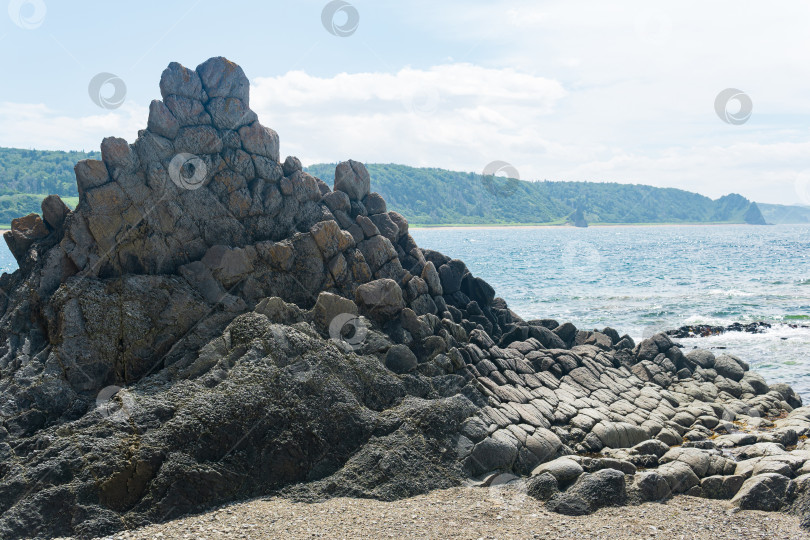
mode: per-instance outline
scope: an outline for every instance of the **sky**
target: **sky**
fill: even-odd
[[[458,1],[357,0],[337,4],[320,0],[219,2],[207,0],[117,2],[49,0],[1,0],[9,9],[0,12],[0,146],[44,149],[95,150],[104,136],[121,136],[132,142],[146,123],[150,100],[160,98],[158,84],[161,72],[172,60],[194,68],[211,56],[224,56],[241,65],[251,82],[251,105],[263,123],[279,132],[282,156],[297,155],[305,165],[350,159],[481,172],[494,160],[509,163],[524,180],[600,181],[645,184],[691,190],[715,198],[734,191],[759,202],[810,205],[810,3],[805,0],[751,1]]]

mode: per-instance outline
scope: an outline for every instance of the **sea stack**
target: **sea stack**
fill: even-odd
[[[810,411],[788,385],[770,385],[738,358],[699,350],[685,352],[662,333],[637,343],[613,329],[585,330],[549,319],[526,321],[458,258],[418,247],[408,231],[407,217],[388,210],[363,164],[350,159],[338,165],[334,179],[319,180],[304,171],[298,158],[279,155],[279,137],[250,110],[249,81],[238,64],[214,57],[193,70],[172,62],[159,80],[162,99],[152,102],[146,127],[133,143],[112,136],[101,141],[102,161],[81,161],[75,168],[81,202],[70,212],[54,197],[43,202],[43,214],[20,218],[5,236],[20,269],[0,277],[0,415],[0,537],[96,536],[207,509],[228,502],[271,493],[309,500],[333,496],[394,499],[469,482],[487,483],[502,472],[518,475],[553,511],[586,514],[603,506],[665,499],[676,493],[729,500],[742,509],[785,510],[810,515]]]
[[[588,228],[588,223],[585,218],[584,211],[582,207],[578,206],[576,210],[569,216],[569,222],[576,227],[584,228]]]
[[[751,202],[750,206],[746,211],[743,217],[744,221],[748,224],[759,225],[766,225],[767,223],[758,206],[755,202]]]

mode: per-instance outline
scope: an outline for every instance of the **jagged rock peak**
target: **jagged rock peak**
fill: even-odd
[[[358,278],[370,277],[396,255],[394,244],[407,235],[407,222],[401,215],[385,212],[385,202],[376,194],[370,194],[370,177],[363,164],[350,160],[337,166],[334,194],[324,182],[304,172],[299,159],[291,156],[281,162],[278,133],[260,123],[256,114],[249,107],[249,81],[241,67],[222,57],[213,57],[193,70],[172,61],[159,79],[162,99],[151,101],[147,126],[132,145],[120,137],[106,137],[101,144],[102,160],[83,160],[74,167],[81,202],[73,212],[62,210],[57,196],[43,202],[44,221],[34,214],[16,221],[4,237],[21,267],[27,270],[49,252],[47,295],[72,275],[107,277],[128,274],[189,274],[188,265],[205,259],[210,250],[217,247],[248,248],[250,257],[268,250],[260,242],[277,242],[311,230],[318,223],[330,219],[338,223],[337,235],[350,239],[353,245],[381,233],[390,243],[374,239],[367,251],[367,265],[358,256],[348,261],[334,260],[338,252],[325,247],[332,281],[338,284],[349,270]],[[310,304],[323,283],[312,283],[305,287]],[[394,268],[384,276],[401,280],[405,274]],[[317,234],[335,234],[335,229],[319,227]],[[370,195],[370,212],[363,204]],[[297,240],[301,246],[310,244],[306,239]],[[349,246],[340,240],[340,252]],[[416,245],[408,240],[409,251]]]
[[[13,293],[24,284],[37,292],[37,309],[43,310],[44,332],[54,340],[93,340],[93,331],[85,327],[66,339],[60,313],[76,299],[99,302],[97,287],[123,277],[111,299],[141,286],[142,294],[131,301],[142,306],[146,318],[172,328],[128,336],[129,329],[105,329],[125,343],[134,340],[141,344],[121,356],[101,347],[89,354],[83,353],[75,371],[67,369],[68,381],[81,392],[95,392],[107,384],[128,384],[140,379],[190,325],[188,321],[162,318],[158,309],[184,302],[189,313],[202,312],[190,306],[199,299],[211,308],[224,309],[234,316],[272,296],[309,310],[325,292],[356,302],[362,314],[381,325],[397,318],[406,307],[416,315],[453,319],[447,302],[463,310],[471,300],[477,303],[472,323],[500,335],[499,317],[489,309],[495,295],[468,272],[462,261],[428,261],[408,232],[407,219],[395,212],[388,212],[383,198],[370,190],[371,180],[364,165],[351,159],[336,166],[334,189],[305,172],[298,157],[280,158],[278,134],[261,124],[249,105],[249,82],[242,68],[225,58],[215,57],[193,70],[173,62],[164,70],[159,83],[162,99],[151,102],[147,126],[133,143],[111,136],[101,142],[101,160],[83,160],[74,167],[81,201],[72,212],[54,195],[43,201],[43,218],[34,214],[16,220],[5,237],[21,269],[0,279],[0,287],[11,295],[0,299],[9,313],[32,308]],[[174,282],[172,298],[146,300],[158,284]],[[132,276],[155,277],[136,282]],[[91,364],[94,376],[84,377]],[[72,354],[82,350],[78,341]],[[445,301],[442,282],[447,284]]]

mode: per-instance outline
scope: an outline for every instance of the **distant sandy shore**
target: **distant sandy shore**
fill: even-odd
[[[665,504],[651,503],[635,506],[604,508],[589,516],[569,517],[547,511],[542,503],[508,486],[497,488],[478,488],[468,487],[440,490],[408,499],[390,502],[364,499],[337,498],[317,503],[299,503],[280,498],[259,499],[230,505],[210,512],[112,535],[112,539],[152,539],[221,538],[230,539],[263,538],[305,539],[318,538],[473,539],[480,538],[516,539],[539,538],[559,540],[567,539],[600,538],[612,540],[632,538],[659,539],[679,538],[720,540],[745,538],[782,539],[807,538],[807,532],[800,529],[798,517],[776,512],[742,511],[734,512],[728,502],[681,496],[676,497]]]
[[[423,225],[417,224],[415,225],[409,225],[409,229],[447,229],[451,230],[474,229],[573,229],[578,228],[568,225],[542,224],[452,224]],[[588,228],[626,228],[649,227],[682,227],[686,226],[693,227],[722,226],[727,225],[749,226],[745,224],[707,223],[663,223],[641,224],[600,224],[590,224]],[[10,230],[7,228],[0,228],[0,234]]]
[[[568,225],[538,224],[498,224],[494,225],[486,224],[472,224],[424,225],[417,224],[413,225],[409,225],[409,229],[444,229],[455,230],[478,229],[584,229]],[[590,224],[588,228],[627,228],[650,227],[702,227],[725,226],[742,226],[746,227],[750,226],[746,224],[716,223],[662,223],[640,224],[600,224]]]

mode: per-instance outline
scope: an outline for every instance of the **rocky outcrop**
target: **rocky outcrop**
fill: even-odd
[[[573,226],[583,228],[588,228],[588,223],[585,217],[584,212],[582,206],[578,206],[574,212],[568,216],[568,222],[572,224]]]
[[[771,328],[772,325],[766,322],[755,322],[744,324],[736,322],[726,326],[696,325],[690,325],[671,330],[665,331],[668,336],[678,338],[703,337],[722,334],[726,332],[736,332],[761,333]],[[788,325],[794,328],[801,326],[793,324]]]
[[[750,206],[746,211],[743,216],[744,221],[748,224],[759,225],[766,225],[767,223],[758,206],[756,202],[751,202]]]
[[[161,99],[150,106],[148,123],[133,144],[112,137],[102,141],[102,161],[82,161],[75,167],[81,202],[71,212],[54,196],[43,201],[43,214],[16,219],[6,239],[21,268],[0,278],[0,393],[0,534],[4,537],[93,536],[202,510],[227,501],[275,492],[306,500],[337,495],[393,499],[509,472],[523,476],[534,496],[550,499],[549,507],[564,513],[586,513],[609,504],[661,499],[679,493],[736,499],[743,508],[760,492],[775,493],[767,508],[806,512],[810,412],[786,385],[769,386],[741,360],[697,350],[686,354],[663,333],[637,344],[612,329],[586,331],[549,319],[524,321],[461,261],[415,245],[404,216],[388,211],[361,162],[347,161],[337,166],[333,187],[303,171],[298,158],[280,159],[277,133],[261,125],[249,106],[249,83],[241,68],[223,58],[212,58],[194,70],[172,63],[160,78]]]

